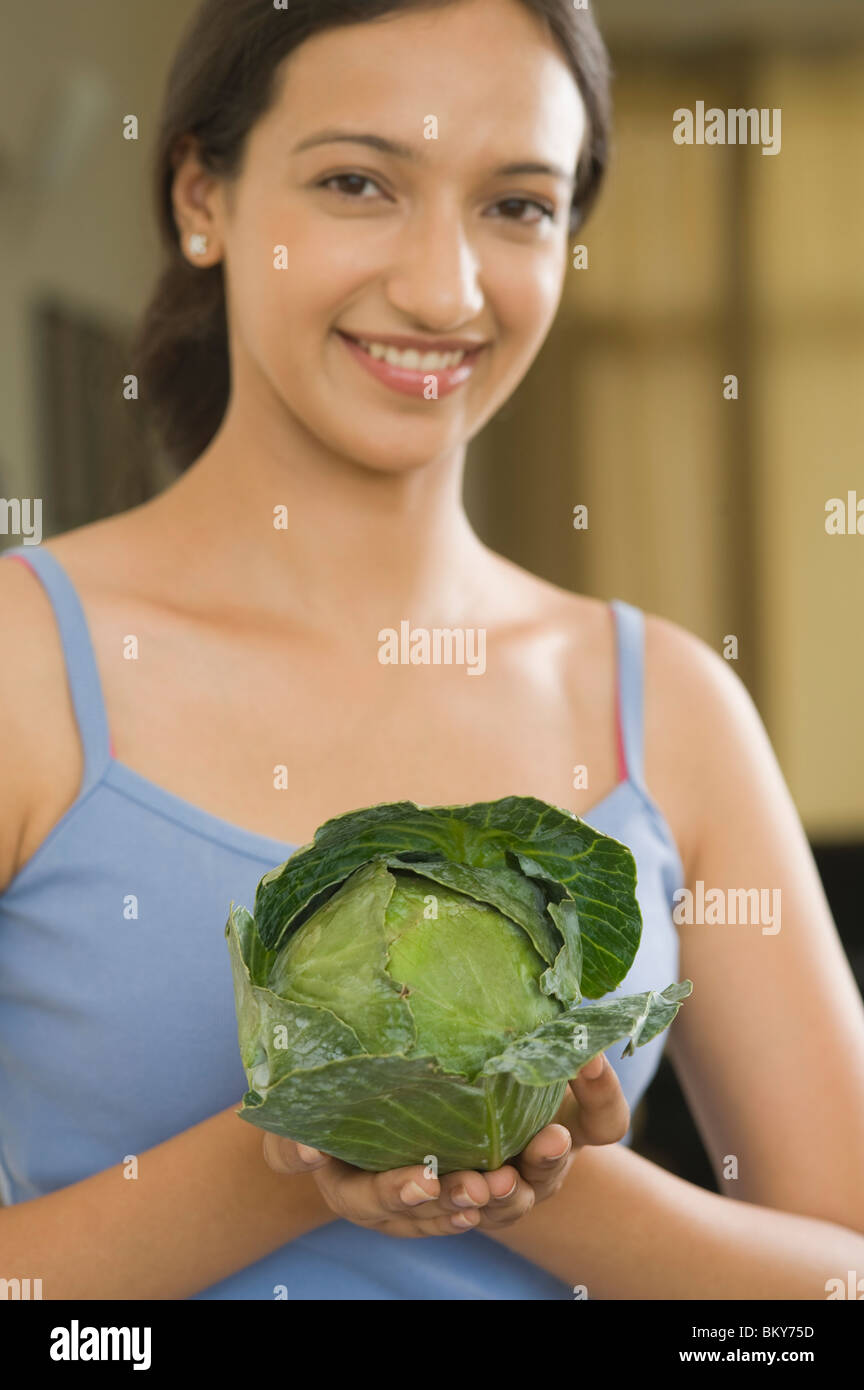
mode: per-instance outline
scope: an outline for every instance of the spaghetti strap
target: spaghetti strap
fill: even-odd
[[[79,797],[84,795],[103,775],[112,755],[110,737],[102,687],[86,617],[77,594],[66,572],[54,555],[42,546],[19,545],[3,552],[0,558],[20,561],[31,569],[41,583],[52,605],[62,646],[70,694],[82,744],[84,771]]]
[[[624,776],[644,790],[643,740],[644,736],[644,616],[641,610],[622,600],[612,599],[611,604],[615,618],[617,662],[617,699],[619,754]]]

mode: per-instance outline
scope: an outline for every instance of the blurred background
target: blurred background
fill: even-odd
[[[679,622],[720,651],[731,634],[738,639],[737,669],[758,705],[812,843],[844,944],[864,988],[864,939],[859,886],[864,868],[864,535],[826,535],[826,502],[864,489],[864,4],[855,0],[599,0],[593,5],[613,58],[616,134],[609,180],[597,209],[573,243],[586,247],[587,269],[570,269],[557,323],[523,386],[471,447],[465,498],[476,529],[494,548],[560,585],[603,598],[618,597]],[[149,158],[167,65],[196,0],[45,0],[39,5],[10,4],[0,14],[0,547],[20,540],[5,531],[8,499],[43,498],[43,538],[134,505],[169,479],[122,394],[127,345],[156,273],[157,243],[149,196]],[[716,1186],[668,1062],[633,1119],[637,1149],[691,1180]],[[756,145],[680,146],[673,141],[673,112],[699,103],[722,109],[782,110],[782,150],[769,157]],[[132,114],[141,122],[138,141],[123,139],[123,119]],[[573,508],[588,507],[588,529],[573,529]],[[738,399],[724,398],[724,380],[738,377]]]

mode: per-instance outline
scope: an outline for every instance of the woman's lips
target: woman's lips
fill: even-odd
[[[427,393],[427,382],[429,377],[435,377],[437,384],[437,398],[450,394],[470,378],[483,347],[467,352],[459,366],[435,368],[407,368],[393,365],[385,360],[373,358],[358,342],[337,329],[337,334],[355,359],[370,375],[397,392],[423,398]]]

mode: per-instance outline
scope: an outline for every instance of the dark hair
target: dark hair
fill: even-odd
[[[156,212],[166,260],[133,339],[131,368],[139,380],[140,396],[167,462],[180,472],[204,452],[218,429],[228,404],[230,377],[223,267],[195,268],[182,255],[172,204],[175,154],[183,136],[195,136],[200,160],[210,172],[229,181],[241,173],[248,134],[278,96],[277,70],[284,59],[309,37],[326,29],[359,23],[400,11],[431,9],[454,0],[290,0],[285,9],[276,9],[271,0],[203,0],[180,42],[167,81],[153,165]],[[573,0],[518,0],[542,19],[563,49],[587,110],[588,128],[578,165],[570,221],[570,234],[580,226],[596,197],[607,164],[611,122],[609,59],[590,10],[574,8]]]

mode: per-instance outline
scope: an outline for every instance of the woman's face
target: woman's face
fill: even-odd
[[[194,229],[214,233],[225,260],[235,400],[246,421],[263,410],[282,420],[284,410],[330,449],[377,471],[409,471],[463,446],[513,392],[538,352],[557,309],[567,257],[568,213],[586,118],[578,87],[556,45],[518,0],[463,0],[440,9],[404,13],[316,35],[287,58],[279,101],[251,132],[243,173],[227,199],[219,185],[210,204],[214,222]],[[392,361],[382,354],[392,339],[409,339]],[[457,361],[460,342],[474,354]]]

